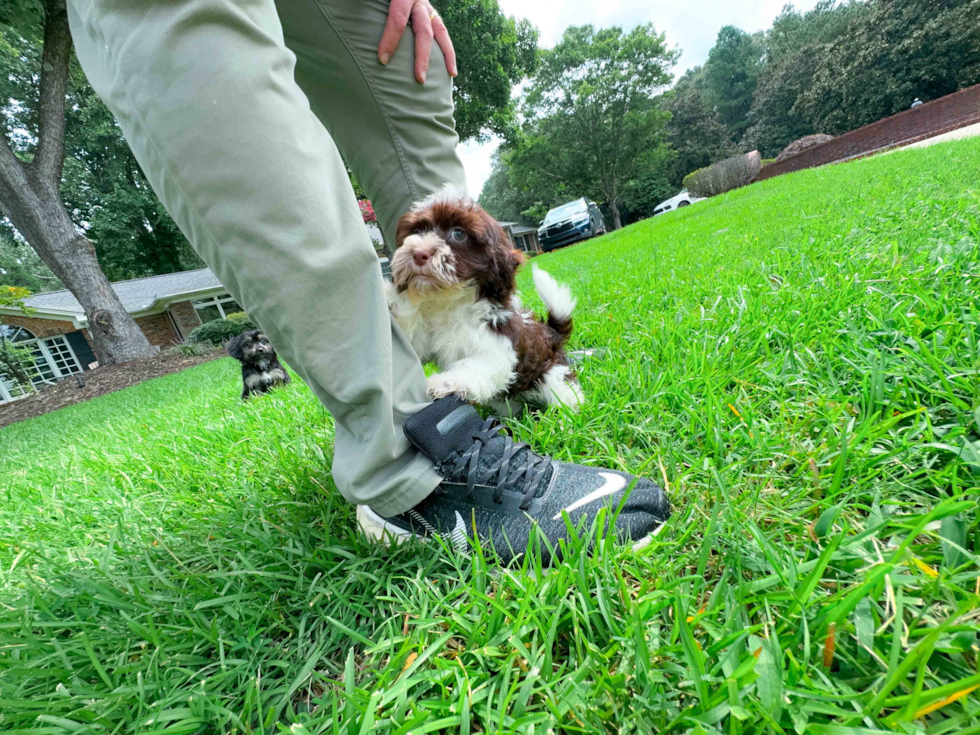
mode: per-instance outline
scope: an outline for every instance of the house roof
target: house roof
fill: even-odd
[[[533,232],[537,232],[537,228],[528,226],[517,225],[516,224],[511,227],[511,231],[516,235],[520,235],[529,233]]]
[[[192,297],[197,294],[223,288],[221,283],[209,268],[115,282],[111,284],[123,305],[130,314],[149,310],[161,302],[165,302],[179,296]],[[69,290],[60,290],[32,295],[23,301],[27,306],[44,313],[61,313],[78,318],[84,318],[84,310]]]

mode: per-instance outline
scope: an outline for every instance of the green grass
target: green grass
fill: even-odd
[[[560,459],[645,471],[668,485],[676,513],[656,543],[636,555],[595,531],[597,553],[572,543],[561,566],[537,573],[533,553],[523,566],[500,575],[482,554],[471,560],[417,545],[390,551],[367,546],[329,479],[331,421],[301,383],[245,405],[238,400],[237,370],[225,359],[1,430],[3,464],[0,486],[0,732],[95,733],[296,733],[562,732],[859,735],[882,732],[964,735],[980,733],[978,516],[980,409],[980,139],[896,154],[774,179],[537,260],[580,297],[573,346],[608,348],[580,371],[588,399],[578,417],[555,411],[511,423],[517,435]]]

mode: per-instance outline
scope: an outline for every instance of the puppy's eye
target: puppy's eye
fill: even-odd
[[[456,242],[462,242],[466,239],[466,235],[464,231],[460,228],[453,228],[449,234],[449,240]]]

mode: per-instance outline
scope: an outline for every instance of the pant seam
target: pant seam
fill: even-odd
[[[413,200],[417,200],[421,198],[399,138],[394,129],[394,125],[385,105],[381,100],[376,85],[354,50],[348,37],[339,24],[332,19],[328,11],[319,0],[313,0],[326,21],[342,41],[346,50],[361,73],[364,80],[371,92],[372,98],[377,106],[382,117],[396,151],[402,170],[411,192]]]

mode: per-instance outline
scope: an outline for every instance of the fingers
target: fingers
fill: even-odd
[[[389,12],[378,50],[379,61],[386,66],[395,51],[410,19],[415,33],[415,77],[419,83],[425,83],[431,54],[431,47],[434,39],[444,54],[447,71],[454,77],[458,75],[458,71],[455,51],[446,26],[444,22],[427,0],[391,0]]]
[[[380,62],[386,66],[397,46],[403,34],[413,8],[418,0],[392,0],[378,51]]]
[[[446,26],[440,15],[436,14],[431,21],[435,40],[442,51],[445,58],[446,66],[449,73],[452,77],[456,77],[458,74],[455,51]]]
[[[413,7],[411,11],[412,24],[415,36],[415,77],[421,83],[425,84],[434,35],[428,3],[420,0]]]

